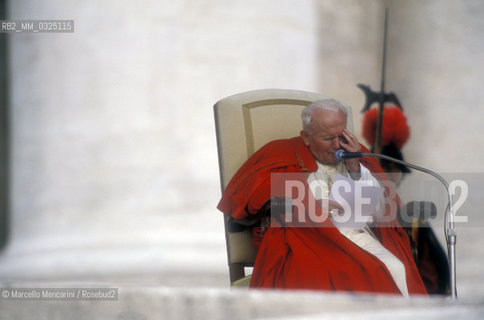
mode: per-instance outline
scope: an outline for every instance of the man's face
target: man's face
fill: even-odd
[[[339,111],[335,112],[331,111],[317,109],[313,111],[313,115],[309,131],[302,130],[301,135],[305,143],[309,148],[314,158],[322,164],[333,164],[337,163],[334,155],[337,150],[341,148],[340,143],[343,138],[342,133],[346,126],[346,118],[343,112]]]

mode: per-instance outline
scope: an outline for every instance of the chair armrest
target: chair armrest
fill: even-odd
[[[412,227],[413,223],[416,218],[418,222],[426,223],[430,219],[435,218],[437,214],[437,210],[436,206],[433,202],[427,201],[410,201],[403,206],[398,210],[397,217],[398,221],[402,227]]]

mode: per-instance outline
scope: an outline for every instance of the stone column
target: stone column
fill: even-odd
[[[281,4],[279,0],[246,2],[234,1],[148,1],[143,4],[105,0],[70,3],[45,0],[41,5],[35,1],[10,2],[9,19],[49,17],[59,19],[74,19],[75,33],[10,34],[11,133],[11,238],[0,258],[0,279],[87,280],[105,280],[127,277],[152,279],[161,284],[179,284],[229,285],[222,215],[215,209],[220,193],[212,105],[220,98],[243,91],[268,87],[316,90],[316,16],[311,1]]]

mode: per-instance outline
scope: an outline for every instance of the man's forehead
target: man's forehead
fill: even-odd
[[[346,117],[344,113],[340,111],[336,112],[335,111],[321,110],[314,111],[313,115],[310,126],[314,129],[328,131],[332,129],[340,129],[341,127],[346,128]]]

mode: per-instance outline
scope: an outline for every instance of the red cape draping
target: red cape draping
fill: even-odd
[[[268,228],[260,245],[254,266],[250,287],[258,288],[314,289],[359,292],[400,293],[385,265],[377,258],[359,247],[342,235],[328,218],[323,226],[309,225],[302,226],[295,225],[282,227],[272,226]],[[228,185],[218,205],[218,209],[236,219],[240,219],[256,214],[271,197],[271,173],[309,173],[317,170],[317,164],[309,150],[300,137],[289,139],[277,140],[267,144],[251,156],[237,172]],[[394,219],[384,225],[377,225],[372,230],[383,245],[405,264],[409,294],[427,294],[411,254],[408,237]],[[371,158],[367,158],[360,160],[379,180],[385,177],[377,161]],[[386,194],[394,194],[394,205],[399,201],[395,193],[387,193],[391,187],[387,186]],[[307,197],[303,200],[307,204],[312,193],[306,191]],[[320,207],[315,207],[319,214],[325,214]],[[301,179],[307,188],[306,179]],[[369,151],[362,146],[364,153]]]

